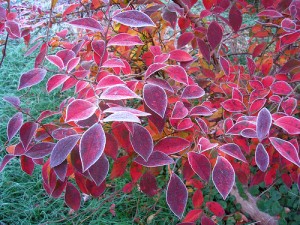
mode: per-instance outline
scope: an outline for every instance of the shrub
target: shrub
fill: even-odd
[[[259,6],[254,6],[244,0],[203,0],[202,4],[194,0],[153,1],[83,0],[68,5],[52,0],[50,10],[24,4],[12,6],[9,0],[0,7],[1,31],[5,36],[2,62],[5,56],[7,42],[11,39],[23,38],[30,47],[25,56],[31,55],[37,49],[34,68],[20,76],[18,90],[29,92],[31,87],[47,79],[46,90],[50,93],[62,86],[61,92],[74,88],[74,94],[61,102],[57,111],[44,110],[37,119],[31,115],[29,110],[21,106],[22,98],[8,96],[3,99],[18,111],[8,122],[6,148],[8,153],[3,159],[0,172],[11,159],[18,157],[23,171],[31,175],[36,164],[42,165],[42,176],[44,189],[50,196],[57,198],[64,194],[66,205],[77,211],[81,206],[81,193],[98,197],[106,190],[106,181],[121,177],[128,171],[132,180],[124,186],[123,192],[128,193],[137,187],[149,197],[166,192],[166,201],[170,209],[179,219],[183,218],[189,196],[194,208],[185,215],[184,222],[194,222],[201,217],[203,225],[212,222],[207,213],[211,212],[221,219],[225,214],[222,205],[215,201],[203,201],[202,188],[211,182],[225,201],[237,180],[245,187],[256,185],[263,182],[270,187],[278,176],[289,187],[294,183],[299,183],[299,141],[300,125],[298,103],[299,97],[298,90],[300,77],[299,44],[300,1],[262,1]],[[245,14],[256,19],[254,26],[248,26],[242,22]]]

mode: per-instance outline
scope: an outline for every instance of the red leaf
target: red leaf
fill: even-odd
[[[8,154],[4,156],[0,164],[0,172],[2,172],[2,171],[5,167],[15,156],[10,154]]]
[[[186,32],[181,35],[180,36],[178,39],[177,44],[177,48],[181,48],[187,44],[194,39],[194,34],[190,32]]]
[[[218,217],[223,217],[225,215],[225,211],[221,205],[217,202],[208,202],[207,201],[206,206],[212,213]]]
[[[220,64],[223,70],[227,76],[230,74],[230,66],[229,61],[224,58],[225,57],[220,57]]]
[[[183,223],[196,222],[200,217],[203,211],[200,209],[194,209],[190,211],[189,211],[183,221]]]
[[[288,73],[296,68],[300,67],[300,60],[294,59],[292,59],[290,60],[284,64],[278,72],[279,73]]]
[[[258,44],[254,49],[252,55],[253,58],[256,58],[257,57],[262,53],[266,46],[266,42],[265,42]]]
[[[104,181],[108,173],[109,169],[109,162],[105,154],[102,154],[102,156],[88,169],[88,173],[89,173],[92,179],[96,184],[98,186]]]
[[[165,68],[165,70],[168,74],[170,78],[176,81],[184,84],[188,84],[188,76],[184,68],[180,66],[176,65],[172,65]]]
[[[59,51],[55,54],[59,57],[60,57],[64,64],[64,66],[68,66],[67,65],[69,62],[71,60],[76,56],[74,52],[71,50],[66,49]]]
[[[92,116],[95,112],[97,108],[98,107],[94,104],[85,100],[79,99],[77,99],[73,101],[67,106],[66,113],[66,122],[73,121],[83,120],[87,119]]]
[[[147,172],[143,174],[141,178],[140,185],[141,191],[150,197],[152,197],[157,194],[158,190],[156,179],[148,170]]]
[[[135,27],[139,27],[156,26],[149,16],[146,14],[142,12],[135,10],[129,10],[117,14],[111,19],[114,21],[120,23],[127,26]]]
[[[26,173],[29,175],[33,175],[32,174],[34,170],[35,165],[31,158],[28,157],[24,155],[21,155],[20,159],[21,169]]]
[[[46,87],[48,93],[49,93],[58,87],[66,81],[69,77],[68,75],[62,74],[55,74],[57,75],[53,75],[48,81]]]
[[[117,45],[122,46],[131,46],[142,45],[144,44],[138,36],[134,36],[124,33],[120,33],[113,37],[109,40],[107,46]]]
[[[230,112],[242,112],[246,110],[246,108],[244,104],[240,100],[234,99],[229,99],[221,103],[222,107],[226,110]]]
[[[153,150],[153,140],[150,134],[147,129],[146,130],[143,126],[136,124],[134,124],[133,127],[133,132],[131,136],[130,137],[130,141],[133,147],[134,151],[140,155],[143,159],[147,161]]]
[[[280,127],[290,134],[293,135],[300,134],[300,120],[294,117],[290,116],[284,116],[280,118],[276,120],[275,120],[274,124]]]
[[[208,10],[210,10],[213,6],[217,4],[217,0],[202,0],[204,7]]]
[[[151,64],[148,68],[145,73],[145,79],[146,79],[156,72],[162,69],[168,65],[161,63],[153,63],[155,64]]]
[[[80,138],[80,135],[72,135],[67,137],[66,137],[58,141],[53,149],[53,150],[50,157],[50,167],[52,168],[59,165],[66,159],[69,154],[73,149],[77,143]]]
[[[92,18],[86,17],[88,18],[82,18],[73,20],[69,22],[68,23],[76,27],[90,30],[103,32],[103,29],[100,23],[94,19]]]
[[[202,40],[198,38],[197,39],[197,43],[202,55],[203,55],[203,56],[208,62],[209,64],[211,59],[210,54],[210,50],[208,45]]]
[[[279,18],[284,16],[279,12],[275,10],[264,10],[257,14],[258,17],[262,17],[273,18]]]
[[[118,145],[117,141],[113,135],[108,133],[104,134],[106,135],[106,143],[104,151],[105,154],[109,156],[113,159],[115,160],[117,159],[118,151]]]
[[[50,154],[55,146],[55,143],[47,142],[42,142],[37,144],[36,144],[29,149],[29,150],[25,152],[25,155],[31,158],[36,159],[42,158]]]
[[[251,105],[249,109],[249,114],[252,115],[259,111],[265,104],[266,103],[266,99],[264,98],[260,99],[256,99]]]
[[[121,177],[125,172],[129,157],[130,156],[123,156],[119,158],[118,158],[114,161],[112,170],[110,175],[110,179],[112,179],[113,181],[114,178]]]
[[[273,83],[271,87],[271,91],[275,94],[282,95],[286,95],[290,94],[293,90],[292,88],[287,82],[283,81],[278,81],[274,83]]]
[[[205,92],[202,88],[197,85],[188,85],[190,86],[186,86],[181,95],[181,98],[184,99],[190,99],[201,98],[205,93]]]
[[[286,114],[291,115],[292,115],[292,114],[296,108],[297,106],[297,100],[295,98],[291,97],[281,103],[281,106]]]
[[[220,25],[215,21],[213,21],[209,26],[207,32],[207,37],[208,41],[213,49],[215,49],[221,42],[223,35],[223,31]]]
[[[229,12],[229,23],[235,33],[237,33],[239,30],[242,24],[242,15],[241,11],[237,8],[235,4],[231,7],[231,8]]]
[[[113,86],[108,88],[101,94],[100,99],[113,100],[134,99],[132,98],[142,99],[137,94],[130,90],[127,86],[121,85],[115,85]]]
[[[257,122],[256,131],[258,139],[261,141],[267,137],[268,137],[270,128],[272,124],[272,116],[269,111],[268,109],[264,108],[258,113]]]
[[[188,140],[178,137],[166,137],[162,139],[154,146],[154,151],[159,151],[164,153],[168,155],[177,153],[185,149],[190,146],[190,142]]]
[[[83,172],[87,170],[98,161],[104,151],[105,146],[106,142],[106,139],[104,131],[101,125],[97,123],[98,124],[95,124],[86,131],[85,132],[82,137],[81,140],[79,149],[81,161],[82,162]]]
[[[123,85],[126,83],[123,81],[118,77],[114,75],[109,75],[104,77],[98,82],[98,83],[96,87],[96,89],[102,89],[116,85]]]
[[[269,139],[272,144],[277,151],[285,158],[289,161],[300,167],[300,161],[299,157],[298,152],[294,146],[289,142],[278,138],[272,137],[269,138]]]
[[[11,35],[11,37],[15,38],[19,38],[21,37],[21,33],[19,24],[13,21],[9,21],[8,19],[5,24],[7,28],[7,32]]]
[[[252,129],[256,129],[255,123],[254,125],[252,122],[246,121],[241,121],[239,122],[238,122],[231,127],[226,133],[227,134],[235,135],[239,135],[244,129],[248,129],[248,128]]]
[[[203,106],[196,106],[194,107],[190,110],[190,111],[189,115],[192,116],[210,116],[214,113],[210,111],[207,107]]]
[[[172,212],[180,219],[182,218],[187,202],[188,196],[188,192],[186,187],[179,177],[174,173],[172,173],[169,183],[168,183],[166,195],[167,203]]]
[[[46,56],[46,59],[51,63],[57,67],[61,69],[65,68],[64,67],[64,64],[61,58],[55,55],[48,55],[50,56]]]
[[[205,151],[207,151],[214,148],[218,146],[218,143],[211,143],[209,140],[209,139],[202,137],[201,137],[198,142],[199,150],[201,153]]]
[[[224,200],[226,199],[232,188],[234,184],[235,180],[235,173],[233,168],[229,161],[225,158],[221,156],[218,156],[217,161],[212,172],[212,179],[215,186],[218,191],[222,196]]]
[[[115,58],[111,58],[113,59],[109,59],[104,62],[102,66],[104,68],[120,68],[118,67],[124,68],[125,66],[125,65],[121,59]]]
[[[105,181],[101,184],[98,186],[92,181],[91,180],[87,180],[86,183],[86,187],[90,193],[93,197],[98,197],[105,191],[106,187],[106,183]]]
[[[7,133],[8,141],[10,141],[17,133],[21,127],[23,123],[23,114],[20,112],[18,112],[10,119],[7,125]]]
[[[300,32],[298,31],[294,31],[296,32],[286,34],[286,35],[281,36],[280,40],[281,44],[281,46],[287,45],[295,42],[300,38]]]
[[[25,122],[20,129],[19,134],[20,132],[20,139],[22,144],[25,150],[28,146],[32,140],[34,135],[35,135],[36,131],[38,127],[38,124],[33,122]]]
[[[248,57],[246,57],[247,61],[247,65],[249,72],[250,75],[252,76],[254,74],[256,67],[256,65],[254,61],[252,61],[254,60]]]
[[[21,90],[28,87],[31,87],[39,83],[43,80],[46,75],[47,71],[44,69],[38,68],[36,68],[32,70],[21,75],[19,83],[18,90]]]
[[[193,60],[192,56],[186,52],[182,50],[177,50],[179,49],[175,50],[174,50],[170,52],[170,59],[177,60],[175,61],[181,62],[185,62]]]
[[[247,161],[240,148],[237,144],[231,143],[227,143],[229,144],[225,144],[219,147],[219,150],[229,155],[246,163],[247,163]]]
[[[157,114],[162,118],[164,117],[166,111],[167,105],[167,96],[165,92],[161,87],[151,84],[145,84],[143,90],[143,96],[145,104],[153,111]]]
[[[197,189],[193,195],[192,200],[192,201],[194,208],[201,208],[204,200],[203,194],[201,190],[199,188],[198,191]]]
[[[269,156],[263,144],[259,143],[256,148],[255,155],[255,160],[256,164],[258,167],[262,172],[266,172],[267,169],[269,164]]]
[[[143,174],[143,166],[135,162],[132,162],[131,166],[130,167],[130,174],[132,181],[133,182],[137,182]]]
[[[207,182],[209,181],[211,170],[211,165],[208,159],[204,155],[193,152],[189,152],[188,155],[188,160],[194,172],[202,179]]]
[[[156,152],[152,152],[152,153],[146,162],[141,156],[138,156],[135,160],[135,162],[146,167],[156,167],[160,166],[169,165],[174,163],[173,159],[164,153],[159,151],[154,151]]]
[[[67,71],[66,69],[67,73],[71,72],[75,67],[76,69],[76,67],[80,61],[80,57],[76,57],[74,58],[73,58],[68,62],[67,67]]]
[[[80,192],[77,189],[72,183],[68,182],[66,188],[65,197],[65,201],[67,205],[71,208],[76,211],[80,208],[81,198]]]
[[[174,119],[182,119],[188,115],[188,110],[181,101],[177,101],[175,104],[175,105],[172,112],[171,118]]]

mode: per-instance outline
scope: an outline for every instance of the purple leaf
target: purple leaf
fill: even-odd
[[[103,181],[104,181],[108,173],[109,169],[109,162],[105,154],[101,154],[103,155],[88,169],[88,171],[91,177],[98,187]]]
[[[2,171],[5,167],[15,156],[10,154],[8,154],[4,156],[0,164],[0,172],[2,172]]]
[[[146,14],[142,12],[135,10],[129,10],[117,14],[111,19],[114,21],[120,23],[127,26],[135,27],[139,27],[156,26],[149,16]]]
[[[209,161],[205,155],[199,154],[195,152],[189,152],[188,155],[188,160],[194,172],[202,179],[207,182],[209,181],[211,170],[211,165]]]
[[[246,163],[247,163],[247,161],[240,148],[238,145],[233,143],[228,143],[230,144],[225,144],[219,147],[219,150],[229,155]]]
[[[80,208],[81,198],[80,192],[77,189],[72,183],[68,182],[66,188],[65,197],[65,201],[67,205],[71,208],[76,211]]]
[[[222,196],[224,200],[226,199],[232,188],[234,184],[235,180],[235,173],[233,168],[229,161],[225,158],[221,156],[218,156],[217,161],[212,172],[212,179],[215,186],[218,191]]]
[[[145,86],[144,84],[143,95],[143,96],[145,103],[148,107],[162,118],[164,117],[166,111],[167,105],[167,96],[165,92],[161,87],[151,84],[146,84]]]
[[[182,218],[187,202],[188,196],[188,192],[186,187],[180,178],[174,173],[172,173],[170,180],[167,187],[166,197],[167,203],[172,212],[180,219]]]
[[[164,153],[159,151],[154,151],[149,157],[147,161],[146,161],[140,156],[138,156],[135,160],[135,162],[146,167],[156,167],[160,166],[169,165],[174,163],[173,159]]]
[[[280,154],[282,156],[299,167],[300,167],[300,161],[298,153],[294,145],[287,141],[280,139],[281,138],[270,137],[269,139],[271,143],[274,147]]]
[[[9,103],[14,106],[14,107],[19,108],[20,104],[21,103],[19,98],[14,96],[6,96],[2,98],[4,99],[3,100]]]
[[[66,137],[58,141],[53,149],[53,150],[50,157],[50,167],[52,168],[59,165],[66,159],[68,155],[73,149],[77,143],[77,142],[80,138],[80,135],[73,135]]]
[[[9,141],[14,137],[21,127],[23,123],[23,114],[20,112],[18,112],[10,119],[7,125],[7,133],[8,141]]]
[[[269,156],[263,144],[259,143],[256,148],[255,155],[255,160],[256,164],[258,167],[262,172],[266,172],[267,169],[269,164]]]
[[[83,172],[87,170],[98,161],[104,151],[105,146],[106,142],[106,137],[103,129],[101,125],[97,123],[96,123],[87,130],[83,135],[81,140],[79,149],[81,161],[82,162]]]
[[[270,128],[272,123],[272,117],[268,109],[264,108],[258,113],[257,122],[256,131],[259,141],[261,141],[267,137],[268,137]]]
[[[39,83],[43,80],[46,75],[47,71],[44,69],[38,68],[36,68],[32,70],[25,73],[21,75],[19,83],[18,90],[21,90],[28,87],[31,87]]]
[[[25,152],[25,155],[33,159],[37,159],[42,158],[50,154],[55,146],[55,143],[47,142],[42,142],[37,144],[36,144],[29,149],[29,150]]]
[[[143,127],[143,126],[136,124],[134,124],[133,127],[133,132],[131,136],[130,134],[130,141],[133,147],[134,151],[140,155],[143,159],[147,161],[153,150],[153,141],[151,135],[148,130]]]
[[[76,27],[86,29],[97,31],[103,32],[103,29],[100,23],[94,19],[92,18],[79,18],[81,19],[76,19],[69,22],[68,23]]]
[[[154,175],[148,171],[147,172],[143,174],[140,181],[140,185],[141,191],[150,197],[152,197],[157,194],[158,190],[156,179]]]
[[[208,41],[213,49],[215,49],[221,42],[223,35],[223,31],[220,25],[215,21],[213,21],[209,26],[207,32],[207,37]]]
[[[27,149],[27,148],[34,136],[38,127],[38,124],[33,122],[25,122],[20,129],[20,140],[24,148]]]
[[[186,86],[182,93],[181,98],[186,99],[190,99],[201,98],[205,93],[205,92],[202,88],[197,85],[188,85],[190,86]]]

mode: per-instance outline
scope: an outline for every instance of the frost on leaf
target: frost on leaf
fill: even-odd
[[[212,179],[215,186],[218,191],[222,196],[224,200],[226,199],[232,188],[234,184],[235,180],[235,173],[233,168],[229,161],[225,158],[221,156],[218,156],[217,161],[212,172]]]
[[[166,195],[167,203],[172,212],[180,219],[182,218],[187,202],[188,196],[188,192],[186,187],[179,177],[174,173],[172,173],[170,180],[167,187],[167,191]]]

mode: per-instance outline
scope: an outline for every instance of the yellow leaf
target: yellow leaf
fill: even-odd
[[[53,10],[55,6],[58,1],[59,0],[51,0],[51,7]]]

